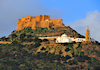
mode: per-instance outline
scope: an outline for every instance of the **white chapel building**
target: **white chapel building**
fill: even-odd
[[[87,40],[84,38],[75,38],[75,39],[67,36],[66,34],[62,34],[64,35],[60,36],[56,39],[56,43],[70,43],[75,41],[76,42],[85,42]],[[90,39],[91,42],[95,42],[95,40],[94,39]]]
[[[56,43],[71,43],[72,41],[70,37],[69,37],[65,34],[63,34],[60,38],[60,36],[56,39]]]

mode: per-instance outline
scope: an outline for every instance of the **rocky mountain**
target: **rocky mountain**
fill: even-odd
[[[13,70],[14,69],[23,70],[27,69],[28,70],[100,70],[100,43],[96,42],[95,43],[91,42],[83,42],[75,43],[77,42],[69,43],[60,43],[58,44],[55,42],[55,38],[54,40],[50,39],[51,40],[43,39],[45,40],[38,39],[38,37],[57,36],[59,36],[65,33],[68,37],[77,38],[85,38],[85,37],[74,30],[71,27],[67,26],[63,27],[57,26],[48,27],[51,29],[46,28],[43,28],[39,27],[33,30],[32,31],[31,27],[23,28],[25,29],[15,32],[13,31],[11,35],[8,36],[8,39],[2,38],[1,39],[7,42],[13,42],[10,44],[0,44],[0,69],[3,70],[3,69],[5,70],[9,69]]]

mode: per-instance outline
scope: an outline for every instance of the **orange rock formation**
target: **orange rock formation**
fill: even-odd
[[[22,17],[24,18],[20,19],[19,20],[17,23],[17,31],[21,30],[27,27],[32,27],[30,28],[34,29],[38,27],[43,27],[41,28],[47,27],[49,30],[49,27],[54,25],[55,26],[64,26],[63,21],[62,23],[62,19],[50,19],[50,16],[46,15],[37,15],[36,17],[30,16]]]
[[[90,41],[90,32],[89,27],[87,27],[85,39],[87,40],[85,41]]]

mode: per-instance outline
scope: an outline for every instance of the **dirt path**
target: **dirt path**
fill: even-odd
[[[12,42],[0,41],[0,44],[11,44]]]

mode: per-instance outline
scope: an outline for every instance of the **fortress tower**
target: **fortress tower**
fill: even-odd
[[[87,26],[86,34],[85,39],[86,41],[90,41],[90,33],[89,26]]]
[[[20,19],[19,20],[17,23],[17,31],[21,30],[25,28],[30,27],[33,29],[37,28],[38,27],[43,27],[41,28],[47,27],[49,29],[50,26],[64,26],[63,21],[62,23],[62,19],[50,19],[50,16],[46,15],[37,15],[36,17],[30,16],[22,17],[24,18]]]

